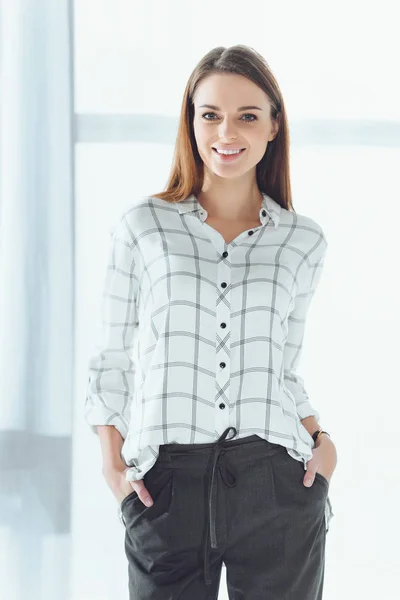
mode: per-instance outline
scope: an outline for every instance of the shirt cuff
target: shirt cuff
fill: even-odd
[[[317,421],[321,420],[320,419],[320,415],[318,411],[312,407],[312,406],[308,401],[304,401],[299,404],[296,405],[298,416],[299,414],[300,420],[301,420],[310,416],[314,416]]]
[[[105,408],[101,407],[93,407],[93,405],[85,415],[85,419],[90,428],[95,435],[98,435],[97,426],[102,425],[109,425],[113,426],[117,429],[124,440],[125,440],[128,434],[128,425],[122,417],[113,411],[109,411]]]

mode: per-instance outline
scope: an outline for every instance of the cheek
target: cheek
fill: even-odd
[[[259,153],[264,153],[266,149],[268,141],[264,128],[257,131],[253,131],[251,137],[249,137],[249,142],[254,152]]]
[[[267,147],[267,140],[259,139],[261,138],[256,138],[250,142],[250,152],[249,156],[252,162],[257,163],[261,161],[265,154]]]
[[[199,154],[203,161],[207,163],[211,163],[212,159],[212,155],[211,154],[212,150],[210,149],[212,142],[205,135],[198,132],[196,136],[196,141]]]
[[[205,149],[207,142],[208,137],[206,131],[200,126],[195,126],[194,128],[194,132],[197,144],[200,150],[201,149]]]
[[[193,131],[194,129],[194,134],[197,146],[200,154],[207,151],[207,138],[206,133],[205,133],[203,128],[195,124],[194,123]]]

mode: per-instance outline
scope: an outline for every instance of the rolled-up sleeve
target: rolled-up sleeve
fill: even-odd
[[[130,228],[123,214],[111,234],[107,268],[104,283],[101,308],[102,340],[97,346],[97,352],[89,358],[88,369],[88,382],[84,416],[92,431],[97,434],[97,425],[114,425],[125,440],[128,432],[133,392],[133,385],[135,369],[132,357],[135,335],[138,326],[136,305],[137,297],[137,277],[135,272],[134,245]]]
[[[313,264],[307,266],[306,277],[305,275],[304,285],[299,286],[299,293],[296,295],[293,308],[288,317],[288,333],[284,348],[284,383],[286,387],[292,394],[296,403],[297,410],[300,420],[310,416],[314,416],[318,422],[320,418],[320,414],[312,405],[305,387],[303,378],[299,375],[298,370],[301,358],[306,327],[306,320],[311,301],[317,289],[321,276],[324,264],[326,244],[325,243],[323,252],[319,259]]]

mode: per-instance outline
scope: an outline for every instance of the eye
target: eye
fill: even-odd
[[[252,122],[258,119],[257,118],[254,114],[245,114],[242,116],[248,116],[253,117],[252,121],[248,121],[248,122]]]
[[[206,118],[208,114],[209,115],[215,115],[215,113],[208,112],[210,113],[204,113],[202,116],[203,120],[204,119],[209,121],[214,119],[210,119]]]
[[[248,113],[245,114],[241,117],[248,116],[253,118],[251,120],[245,119],[244,122],[249,122],[249,123],[254,121],[258,119],[257,118],[256,115]],[[215,119],[211,119],[207,118],[206,119],[207,115],[215,115],[215,113],[210,112],[202,114],[202,118],[205,120],[211,121]]]

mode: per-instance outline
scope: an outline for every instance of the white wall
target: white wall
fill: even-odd
[[[124,530],[117,517],[117,504],[102,478],[99,444],[82,421],[87,356],[93,347],[107,249],[109,228],[121,210],[139,197],[163,189],[171,162],[173,138],[168,117],[177,118],[186,79],[199,58],[213,46],[247,43],[266,56],[280,82],[293,126],[292,172],[295,209],[320,221],[330,242],[324,277],[311,309],[304,358],[304,374],[315,405],[320,409],[323,423],[337,445],[339,460],[330,491],[335,516],[328,534],[325,600],[359,597],[394,599],[396,595],[395,566],[399,556],[395,539],[399,533],[396,515],[400,492],[396,454],[399,410],[396,376],[399,299],[397,229],[399,220],[398,183],[399,145],[391,148],[400,117],[398,78],[394,77],[395,19],[390,17],[390,2],[379,3],[379,12],[361,2],[326,4],[318,2],[254,2],[244,7],[241,2],[147,2],[90,0],[75,6],[77,147],[76,152],[76,383],[72,515],[73,600],[127,598],[127,567],[123,544]],[[145,132],[133,125],[147,116]],[[227,598],[223,571],[220,598]],[[160,143],[142,142],[148,135]],[[118,120],[123,113],[128,121]]]

